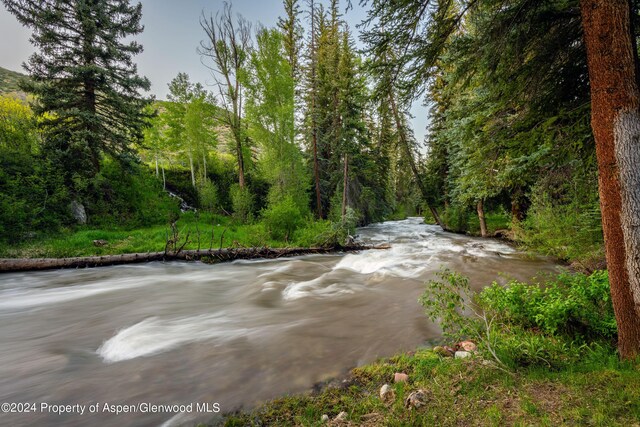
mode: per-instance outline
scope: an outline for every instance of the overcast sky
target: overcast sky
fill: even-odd
[[[149,78],[152,84],[151,91],[158,99],[165,99],[168,91],[167,84],[180,72],[186,72],[193,82],[200,82],[205,85],[213,83],[209,71],[202,64],[196,50],[204,34],[199,22],[200,16],[214,14],[223,7],[223,0],[141,0],[143,7],[143,23],[146,29],[137,38],[144,47],[144,52],[135,57],[140,74]],[[11,70],[24,72],[22,65],[34,50],[29,41],[30,31],[19,24],[13,15],[7,12],[4,6],[0,7],[0,66]],[[283,14],[282,0],[232,0],[233,11],[242,15],[255,26],[259,23],[267,27],[275,26],[278,16]],[[415,117],[413,124],[418,141],[423,142],[427,120],[427,111],[418,100],[411,111]],[[365,10],[358,5],[359,1],[353,1],[353,9],[344,15],[355,37],[357,33],[355,26],[366,16]]]

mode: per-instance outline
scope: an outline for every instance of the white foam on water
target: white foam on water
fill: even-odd
[[[61,287],[49,289],[36,289],[20,290],[12,289],[4,291],[0,293],[0,310],[5,309],[23,309],[65,302],[84,298],[115,291],[126,290],[141,287],[154,283],[148,277],[144,279],[136,278],[121,279],[116,283],[105,281],[87,285],[81,285]]]
[[[151,317],[131,326],[118,331],[116,335],[104,342],[95,352],[107,363],[113,363],[168,351],[187,343],[212,339],[225,340],[245,336],[252,331],[252,328],[244,328],[236,325],[234,320],[223,313],[213,315],[203,315],[172,319],[163,319],[156,317]]]
[[[291,301],[306,297],[333,297],[346,294],[351,294],[355,293],[355,288],[345,283],[329,282],[330,279],[326,276],[331,273],[326,273],[316,278],[308,281],[289,283],[283,291],[282,295],[285,300]]]

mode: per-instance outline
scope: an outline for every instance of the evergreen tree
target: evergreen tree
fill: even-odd
[[[142,51],[142,45],[128,39],[143,31],[140,21],[142,13],[141,4],[131,6],[128,0],[47,0],[41,1],[19,0],[2,0],[6,7],[24,25],[33,28],[32,41],[39,51],[32,55],[25,67],[32,78],[24,83],[24,89],[36,95],[35,113],[43,116],[39,123],[45,137],[45,153],[63,168],[66,182],[76,193],[80,193],[100,169],[101,155],[106,154],[125,160],[132,155],[131,143],[142,140],[148,114],[143,108],[150,102],[140,96],[139,89],[149,90],[150,84],[147,79],[139,76],[132,57]]]

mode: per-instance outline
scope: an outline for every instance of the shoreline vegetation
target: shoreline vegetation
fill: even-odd
[[[469,292],[467,278],[444,270],[436,280],[429,282],[421,301],[429,318],[440,323],[443,329],[442,345],[426,346],[354,368],[346,376],[327,381],[304,393],[280,397],[251,409],[226,414],[211,423],[228,426],[355,426],[447,426],[470,425],[484,426],[571,425],[636,425],[640,419],[640,377],[637,361],[621,361],[615,350],[616,327],[609,294],[607,273],[602,271],[591,274],[563,274],[545,283],[524,283],[513,281],[503,287],[495,283],[473,296]],[[463,315],[470,308],[470,300],[478,312],[471,316]]]

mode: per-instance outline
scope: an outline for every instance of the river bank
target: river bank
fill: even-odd
[[[319,426],[323,425],[344,426],[448,426],[471,425],[477,426],[582,425],[606,426],[621,425],[636,425],[640,419],[640,374],[634,365],[620,363],[614,353],[602,352],[598,361],[595,356],[564,369],[554,371],[541,367],[506,373],[480,357],[469,359],[443,358],[432,351],[424,350],[402,354],[354,369],[344,381],[326,388],[319,392],[283,397],[249,412],[228,415],[221,424],[228,426],[262,425],[269,426]],[[406,402],[410,395],[418,390],[422,393],[424,405],[417,406]],[[392,396],[385,400],[380,397],[380,390],[386,383],[391,386]],[[395,372],[407,373],[409,381],[405,383],[393,383]]]
[[[315,384],[340,376],[351,368],[418,347],[428,339],[440,336],[439,328],[425,316],[417,301],[429,279],[443,266],[473,276],[472,287],[480,287],[495,280],[504,282],[503,271],[523,281],[539,274],[555,274],[563,269],[548,259],[531,257],[501,242],[442,232],[437,226],[423,224],[421,217],[406,220],[376,224],[357,230],[363,242],[373,245],[391,243],[391,249],[345,253],[317,254],[284,259],[242,260],[214,265],[178,262],[158,262],[89,269],[72,269],[3,274],[0,286],[0,336],[5,337],[0,353],[0,402],[50,401],[61,404],[88,404],[102,402],[125,405],[141,401],[161,405],[218,402],[223,413],[253,407],[272,398],[306,391]],[[82,419],[83,424],[92,423],[107,426],[162,424],[178,414],[93,414]],[[5,422],[18,426],[40,424],[77,425],[78,419],[40,414],[8,414]],[[206,422],[212,414],[190,414],[181,423]]]
[[[637,425],[640,420],[640,374],[637,362],[620,362],[615,348],[616,326],[612,308],[608,298],[607,273],[597,272],[589,276],[564,274],[544,283],[544,291],[535,283],[510,282],[507,288],[497,285],[486,288],[475,298],[477,309],[485,314],[482,318],[466,317],[454,311],[467,305],[442,296],[447,282],[461,284],[459,276],[441,275],[445,282],[429,282],[423,303],[429,315],[437,314],[447,337],[472,337],[478,341],[449,342],[453,347],[421,348],[357,367],[346,376],[308,393],[278,398],[251,411],[229,414],[218,424],[229,426],[266,425],[290,426],[351,425],[374,426],[460,426],[592,425],[596,426]]]

